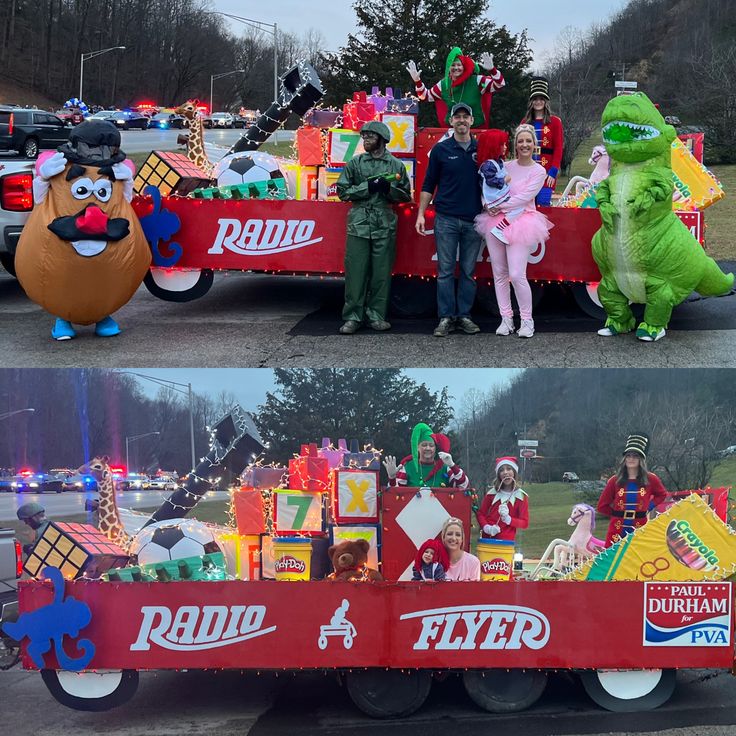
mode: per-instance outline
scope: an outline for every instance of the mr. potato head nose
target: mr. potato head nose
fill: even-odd
[[[79,231],[87,235],[106,235],[109,217],[97,206],[91,205],[75,220],[75,224]]]

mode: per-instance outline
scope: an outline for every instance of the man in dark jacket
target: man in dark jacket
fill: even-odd
[[[425,212],[434,196],[435,220],[434,228],[437,256],[437,293],[439,321],[433,335],[443,337],[458,328],[467,334],[477,333],[481,330],[471,319],[470,314],[475,299],[476,287],[474,276],[477,259],[482,247],[482,239],[474,228],[474,218],[482,211],[480,185],[476,158],[477,144],[469,132],[474,120],[471,107],[467,103],[459,102],[451,108],[451,122],[454,132],[452,136],[439,142],[432,148],[420,198],[416,227],[420,234],[425,235]],[[456,255],[459,251],[460,276],[456,294],[455,285]]]
[[[391,203],[408,202],[411,198],[411,187],[404,165],[385,149],[391,138],[389,127],[382,122],[370,121],[362,127],[361,132],[365,153],[354,157],[346,164],[337,182],[337,192],[341,200],[354,203],[348,215],[345,261],[345,302],[342,316],[344,323],[338,332],[342,334],[354,334],[366,320],[372,329],[384,332],[392,327],[386,319],[389,299],[391,274],[395,257],[396,243],[397,215]]]

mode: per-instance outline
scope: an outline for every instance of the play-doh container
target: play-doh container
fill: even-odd
[[[311,555],[312,548],[310,539],[290,537],[273,537],[275,578],[280,581],[310,581]]]
[[[514,552],[514,540],[499,540],[481,539],[477,546],[477,555],[481,563],[481,581],[510,581],[512,572]]]

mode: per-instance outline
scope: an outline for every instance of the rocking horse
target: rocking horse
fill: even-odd
[[[600,552],[605,548],[604,541],[593,536],[592,532],[595,527],[595,510],[591,505],[579,503],[575,505],[567,522],[571,526],[576,526],[569,540],[563,544],[557,544],[554,548],[554,569],[560,570],[567,567],[572,567],[576,562],[576,558],[586,559]]]

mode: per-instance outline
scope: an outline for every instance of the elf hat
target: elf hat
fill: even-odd
[[[530,100],[539,95],[549,101],[549,81],[544,77],[532,77],[530,96]]]
[[[421,423],[416,424],[412,431],[411,440],[412,457],[418,462],[419,462],[418,446],[420,442],[427,441],[435,442],[432,436],[432,429],[425,423],[419,422]]]
[[[449,438],[447,435],[439,433],[432,433],[431,438],[434,442],[438,452],[444,452],[449,453],[451,447]]]
[[[645,433],[630,434],[627,439],[623,454],[625,455],[630,452],[635,452],[641,455],[646,460],[646,453],[649,442],[649,438]]]
[[[507,465],[513,468],[516,473],[520,472],[519,471],[518,461],[516,457],[512,456],[505,456],[496,459],[496,463],[495,470],[497,476],[499,470],[502,466]]]

